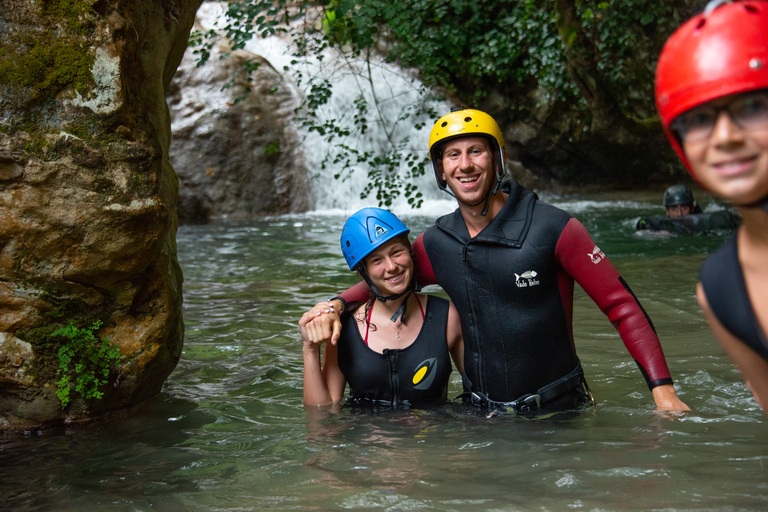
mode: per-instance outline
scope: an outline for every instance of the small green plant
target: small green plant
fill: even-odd
[[[70,390],[73,380],[75,391],[85,398],[102,398],[103,392],[98,390],[102,385],[107,383],[111,365],[119,363],[120,357],[119,352],[116,346],[105,339],[99,338],[93,333],[102,326],[102,321],[96,321],[88,328],[78,328],[72,323],[53,332],[50,337],[60,336],[69,340],[58,351],[59,367],[56,374],[60,376],[56,393],[63,406],[67,406],[70,400]]]
[[[279,141],[274,141],[266,146],[264,150],[264,156],[267,157],[271,156],[272,154],[279,153],[280,151],[280,145]]]

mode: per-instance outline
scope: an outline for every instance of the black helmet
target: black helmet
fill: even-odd
[[[665,191],[663,199],[663,206],[666,207],[684,204],[694,204],[694,198],[692,192],[688,186],[680,184],[681,185],[675,185],[670,187]]]

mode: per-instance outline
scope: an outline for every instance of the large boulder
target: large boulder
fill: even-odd
[[[177,209],[180,223],[205,223],[211,221],[241,221],[265,216],[306,211],[309,207],[308,192],[309,175],[299,143],[300,138],[291,121],[294,111],[299,105],[299,96],[290,80],[274,69],[266,59],[245,50],[230,51],[226,46],[215,46],[206,64],[198,67],[195,53],[187,52],[176,73],[167,97],[172,119],[173,138],[170,149],[170,157],[179,178],[179,199]],[[243,69],[255,69],[250,75]]]
[[[181,274],[175,250],[177,179],[167,156],[172,132],[164,94],[182,57],[200,0],[148,0],[141,2],[3,2],[0,6],[0,428],[25,428],[86,419],[130,407],[157,394],[180,357],[183,335],[181,308]],[[110,361],[101,399],[82,397],[72,383],[67,406],[55,394],[63,374],[56,373],[62,360],[60,349],[76,340],[53,332],[70,324],[82,330],[97,322],[104,322],[93,334],[119,350],[119,362]],[[77,357],[88,357],[99,350],[95,344]]]

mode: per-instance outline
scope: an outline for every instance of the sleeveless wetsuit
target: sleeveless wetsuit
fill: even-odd
[[[650,388],[672,382],[658,337],[649,319],[626,283],[595,244],[582,224],[565,212],[538,200],[536,194],[512,182],[505,182],[501,190],[510,194],[501,211],[476,237],[471,238],[459,210],[440,219],[414,242],[416,272],[421,286],[438,284],[444,288],[458,310],[464,339],[465,386],[497,402],[514,401],[570,374],[578,364],[572,334],[573,291],[574,279],[597,304],[617,329],[626,347],[639,366]],[[362,301],[366,290],[354,287],[340,296],[349,302]]]
[[[343,329],[338,344],[338,364],[350,387],[350,396],[352,403],[391,405],[395,406],[424,404],[446,399],[449,377],[452,370],[450,355],[447,348],[446,331],[449,307],[449,302],[443,298],[430,296],[427,301],[423,325],[415,341],[405,349],[385,349],[383,354],[379,354],[368,347],[361,336],[353,313],[345,313],[342,317]]]
[[[768,340],[763,332],[750,302],[741,266],[738,259],[737,246],[737,236],[734,236],[707,258],[701,268],[699,277],[711,310],[718,320],[730,333],[756,352],[768,362]]]

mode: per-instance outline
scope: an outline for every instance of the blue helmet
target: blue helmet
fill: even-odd
[[[380,208],[363,208],[349,217],[343,228],[341,238],[341,250],[351,271],[364,260],[364,258],[377,248],[401,234],[408,234],[410,230],[391,212]]]

